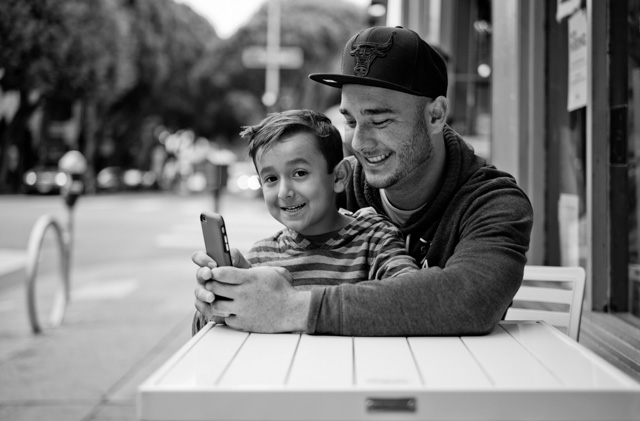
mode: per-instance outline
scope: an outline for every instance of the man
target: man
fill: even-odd
[[[208,318],[221,317],[232,327],[255,332],[303,331],[308,333],[369,336],[486,334],[492,330],[504,314],[521,282],[533,219],[530,202],[511,176],[488,164],[445,123],[448,111],[446,66],[440,55],[413,31],[398,27],[373,27],[362,31],[349,40],[343,53],[341,74],[311,74],[310,79],[342,89],[340,109],[346,120],[345,141],[357,160],[342,206],[351,210],[371,206],[390,217],[406,236],[408,252],[422,265],[422,270],[387,281],[380,280],[318,288],[311,291],[298,291],[289,284],[290,276],[284,269],[260,267],[252,269],[210,268],[210,260],[203,251],[195,253],[192,260],[201,267],[197,271],[196,308]],[[216,295],[230,299],[214,300]]]

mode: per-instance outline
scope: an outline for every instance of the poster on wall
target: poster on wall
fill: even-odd
[[[557,0],[557,9],[556,18],[557,22],[559,22],[566,17],[570,16],[576,11],[580,8],[581,0]]]
[[[568,111],[574,111],[587,105],[587,74],[588,70],[587,61],[587,18],[585,10],[581,9],[570,17],[568,21],[568,48],[569,54],[568,79]]]
[[[578,266],[580,262],[580,239],[579,196],[575,194],[561,193],[558,204],[558,220],[560,229],[560,233],[559,231],[561,266]]]

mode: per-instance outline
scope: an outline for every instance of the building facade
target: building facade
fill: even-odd
[[[640,0],[388,0],[388,24],[409,27],[442,50],[449,64],[450,87],[448,94],[452,111],[450,123],[496,166],[513,174],[532,200],[535,218],[529,260],[530,265],[583,266],[587,273],[587,285],[580,341],[640,380],[640,165]]]

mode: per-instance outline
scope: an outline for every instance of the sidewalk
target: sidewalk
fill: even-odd
[[[186,304],[193,300],[194,268],[192,263],[182,258],[160,260],[119,262],[115,265],[93,268],[89,271],[72,273],[72,297],[62,326],[36,336],[31,333],[27,317],[24,287],[18,284],[5,288],[0,305],[13,305],[18,308],[3,312],[0,325],[0,420],[20,421],[25,420],[75,421],[104,420],[136,420],[136,388],[144,380],[190,338],[190,324],[193,308]],[[3,262],[10,262],[5,253]]]
[[[75,261],[84,263],[72,265],[71,282],[71,298],[62,326],[39,335],[32,335],[27,313],[24,268],[26,257],[25,241],[5,241],[0,250],[0,420],[15,421],[39,420],[58,421],[136,421],[136,388],[191,338],[191,320],[194,310],[195,265],[189,260],[195,245],[202,246],[202,233],[196,218],[198,212],[211,206],[209,196],[132,195],[88,196],[77,211]],[[223,210],[234,247],[244,251],[256,240],[276,231],[280,226],[268,213],[261,200],[230,196],[225,199]],[[20,227],[3,225],[3,235],[27,236],[31,227],[28,222],[43,212],[55,211],[51,201],[19,196],[10,206],[5,202],[5,214],[28,212],[24,219],[8,217],[7,221],[19,221]],[[41,291],[59,280],[59,272],[39,267],[37,286]],[[105,234],[105,229],[140,230],[122,242]],[[102,252],[101,259],[92,258]],[[90,231],[89,226],[99,227]]]
[[[19,250],[0,248],[0,289],[2,289],[18,285],[24,282],[25,270],[25,266],[27,255],[26,250]]]

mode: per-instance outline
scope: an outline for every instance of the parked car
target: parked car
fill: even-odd
[[[122,168],[114,166],[110,166],[106,167],[99,171],[96,177],[96,189],[99,191],[119,191],[123,189]]]
[[[260,182],[253,163],[253,162],[249,160],[247,161],[240,161],[232,163],[228,168],[227,190],[231,193],[252,197],[260,197],[262,193]]]
[[[123,169],[117,166],[108,166],[99,171],[96,177],[96,187],[98,191],[116,191],[131,190],[152,189],[157,187],[156,177],[154,173],[150,171],[143,171],[136,169]]]
[[[156,188],[157,184],[155,174],[151,171],[143,171],[136,169],[128,169],[123,172],[122,176],[122,180],[126,189],[134,190],[145,189],[151,189]]]
[[[52,194],[59,194],[61,189],[67,183],[67,175],[56,167],[50,166],[38,166],[29,170],[24,174],[22,188],[25,193]]]

